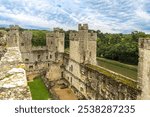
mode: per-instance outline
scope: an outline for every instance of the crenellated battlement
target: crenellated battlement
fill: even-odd
[[[84,25],[80,24],[78,26],[79,31],[70,31],[69,38],[69,39],[73,41],[73,40],[76,41],[84,41],[82,40],[88,39],[88,41],[95,41],[97,38],[97,33],[96,33],[92,31],[88,31],[88,24],[82,24]],[[85,38],[85,39],[82,38],[86,37]]]
[[[52,31],[57,32],[63,32],[63,29],[57,27],[52,29],[54,30]]]
[[[10,27],[10,31],[8,32],[7,45],[9,47],[16,47],[17,46],[18,48],[19,44],[19,42],[20,38],[19,40],[20,36],[20,30],[19,32],[20,27],[17,25],[11,25]]]
[[[77,31],[71,31],[69,35],[70,43],[70,57],[80,63],[84,63],[85,64],[87,63],[96,64],[96,44],[97,34],[93,32],[88,30],[88,24],[82,24],[84,25],[79,24],[78,27],[79,30]],[[74,52],[76,51],[77,53]],[[75,55],[76,53],[76,57]]]
[[[49,51],[57,51],[61,53],[64,52],[64,39],[65,35],[62,29],[58,28],[54,28],[54,31],[50,32],[49,31],[46,35],[46,44]]]
[[[78,30],[88,30],[88,24],[82,24],[84,25],[80,24],[78,26]]]

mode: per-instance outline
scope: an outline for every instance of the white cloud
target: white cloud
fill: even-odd
[[[81,0],[74,0],[74,2],[78,4],[79,2],[80,4]]]
[[[0,13],[6,13],[4,12],[11,13],[11,10],[8,9],[4,6],[0,6]]]
[[[66,0],[9,0],[6,2],[5,0],[1,0],[0,2],[1,6],[0,7],[0,11],[1,25],[7,23],[15,23],[21,25],[25,27],[42,28],[50,28],[58,26],[67,29],[71,28],[71,29],[75,28],[77,23],[89,23],[90,28],[97,29],[99,29],[104,32],[115,32],[113,33],[120,32],[137,30],[141,30],[145,31],[144,26],[146,26],[142,24],[148,23],[149,25],[150,21],[150,14],[145,7],[145,4],[150,4],[150,1],[144,0],[135,0],[137,1],[129,0],[99,0],[101,1],[93,0],[88,0],[84,1],[78,0],[74,0],[70,1]],[[150,28],[148,24],[146,28]]]
[[[150,19],[150,14],[149,14],[145,11],[142,9],[138,9],[136,12],[137,16],[144,20],[149,21]]]

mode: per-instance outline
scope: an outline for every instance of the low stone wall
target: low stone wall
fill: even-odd
[[[11,48],[7,48],[7,52],[5,54],[2,58],[0,62],[0,95],[0,99],[9,100],[9,99],[18,100],[22,100],[31,99],[31,94],[29,88],[27,84],[26,73],[24,69],[24,64],[22,64],[22,61],[21,54],[18,47],[9,47]]]

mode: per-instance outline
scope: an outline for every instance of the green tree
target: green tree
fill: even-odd
[[[46,31],[33,30],[32,33],[33,34],[32,41],[32,45],[35,46],[46,46]]]

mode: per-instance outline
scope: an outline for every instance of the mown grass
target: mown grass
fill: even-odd
[[[108,69],[123,75],[133,79],[136,80],[137,80],[137,66],[130,65],[121,63],[113,60],[103,59],[105,58],[98,58],[97,56],[97,64],[100,66]]]
[[[95,65],[87,64],[86,66],[91,69],[97,71],[101,73],[109,78],[113,78],[112,79],[117,81],[118,82],[122,82],[122,83],[127,85],[135,89],[137,89],[137,82],[136,81],[131,79],[131,78],[126,77],[123,75],[118,74],[115,72],[113,72],[103,67],[102,67]]]
[[[40,76],[38,77],[36,77],[32,82],[28,82],[28,85],[30,88],[31,93],[33,101],[34,100],[45,100],[52,99],[52,97],[49,93]]]

